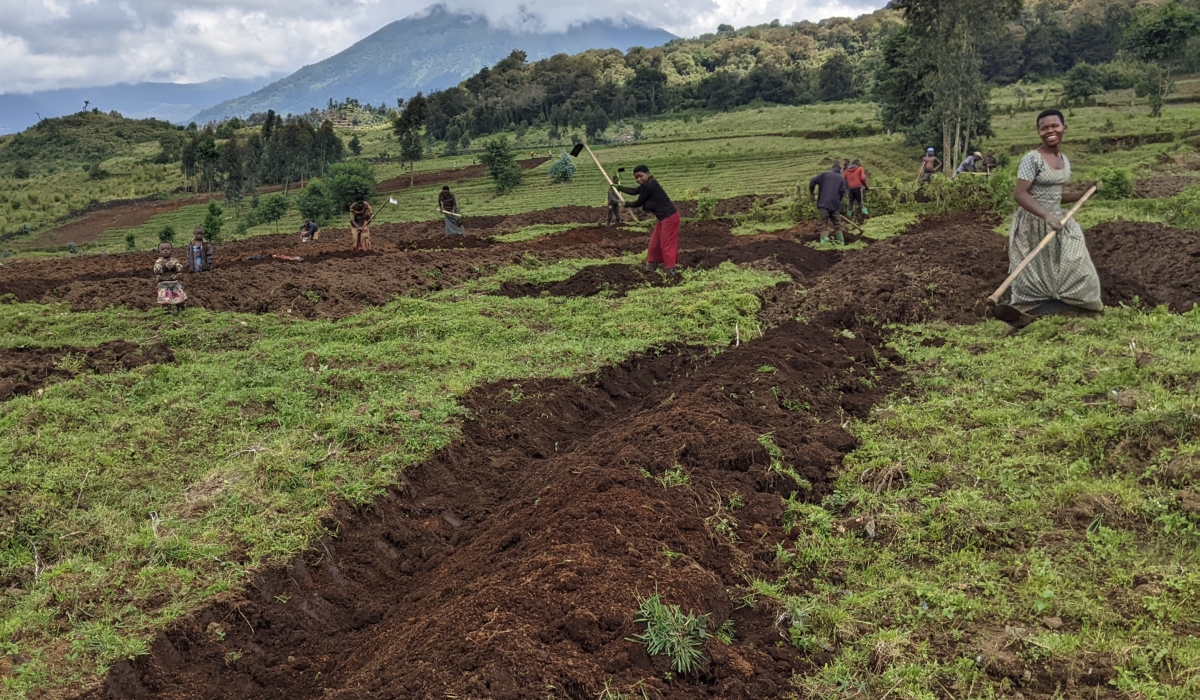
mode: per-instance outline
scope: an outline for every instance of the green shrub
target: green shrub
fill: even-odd
[[[160,242],[174,243],[176,232],[172,226],[168,225],[161,229],[158,235]]]
[[[125,246],[127,251],[134,251],[136,248],[136,235],[131,231],[126,234],[124,238]]]
[[[32,175],[30,170],[26,164],[22,163],[18,163],[13,170],[13,176],[17,179],[29,179]]]
[[[340,205],[335,195],[327,185],[319,179],[312,179],[296,198],[295,203],[297,209],[304,218],[313,220],[322,226],[340,212]]]
[[[209,240],[214,241],[218,240],[223,226],[223,210],[215,201],[208,204],[207,213],[202,225],[206,236]]]
[[[73,242],[69,242],[66,244],[66,248],[69,253],[73,255],[79,255],[79,248],[77,244]]]
[[[816,220],[818,216],[817,207],[815,201],[809,193],[805,185],[801,185],[796,188],[795,198],[789,210],[789,214],[792,221],[797,222]]]
[[[576,166],[572,159],[567,152],[563,151],[558,159],[553,163],[549,169],[550,182],[555,184],[572,182],[577,170]]]
[[[332,200],[336,207],[335,213],[346,211],[350,205],[356,201],[365,200],[374,192],[377,182],[374,172],[371,166],[361,161],[348,161],[330,166],[325,183],[332,196]]]
[[[718,201],[716,197],[712,195],[702,195],[697,200],[695,212],[696,218],[702,220],[710,220],[715,218],[715,212]]]
[[[1094,169],[1090,173],[1091,177],[1104,186],[1095,194],[1095,198],[1111,200],[1131,198],[1134,194],[1133,183],[1130,173],[1127,169],[1114,167],[1103,167]]]
[[[481,162],[486,166],[495,185],[497,194],[502,195],[514,189],[521,184],[522,178],[521,167],[517,165],[514,152],[506,136],[502,135],[485,143],[485,151],[480,157]]]

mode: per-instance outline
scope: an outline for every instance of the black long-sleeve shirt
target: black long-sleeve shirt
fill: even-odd
[[[677,209],[656,179],[651,177],[643,184],[636,187],[617,187],[621,192],[637,196],[637,200],[628,206],[635,207],[641,207],[644,211],[654,214],[658,220],[663,220],[678,212]]]
[[[818,208],[836,212],[841,210],[841,202],[849,190],[844,177],[839,173],[829,170],[815,176],[809,183],[809,190],[811,195],[814,189],[819,188],[819,194],[817,202]]]

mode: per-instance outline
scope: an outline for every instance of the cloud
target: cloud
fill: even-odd
[[[421,10],[429,0],[132,0],[0,0],[0,93],[143,81],[198,82],[218,77],[258,77],[288,72],[332,55],[392,21]],[[661,0],[650,5],[642,0],[573,1],[551,0],[446,0],[449,9],[486,16],[491,22],[528,31],[560,31],[586,20],[629,16],[686,37],[716,30],[717,24],[747,25],[778,19],[785,22],[834,16],[853,16],[881,7],[886,0]]]

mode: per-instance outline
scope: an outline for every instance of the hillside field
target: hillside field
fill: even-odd
[[[547,162],[529,161],[519,188],[501,196],[468,154],[420,160],[413,188],[401,163],[378,163],[371,252],[350,252],[344,220],[302,245],[298,214],[219,239],[214,271],[182,277],[189,307],[177,317],[156,308],[152,250],[164,225],[185,233],[204,220],[210,197],[183,192],[177,166],[153,164],[158,142],[132,143],[99,164],[110,175],[94,180],[78,165],[0,182],[0,514],[0,698],[640,698],[1135,698],[1181,700],[1200,696],[1200,317],[1193,304],[1200,293],[1200,103],[1169,103],[1161,119],[1120,91],[1071,112],[1065,146],[1078,182],[1129,175],[1130,196],[1092,201],[1080,212],[1108,307],[1098,319],[1048,318],[1015,335],[977,312],[1008,271],[1005,234],[1017,159],[1036,144],[1037,91],[1010,118],[1011,88],[993,92],[995,136],[982,144],[1005,164],[993,177],[915,186],[919,150],[882,131],[869,102],[746,108],[645,121],[640,142],[595,148],[607,171],[646,162],[682,208],[680,281],[641,269],[649,222],[604,227],[604,180],[584,152],[573,184],[549,185]],[[804,187],[835,158],[861,158],[872,180],[871,215],[845,248],[819,244]],[[443,181],[456,192],[469,235],[447,237],[433,207]],[[356,131],[371,162],[396,144],[386,127]],[[550,135],[530,129],[516,147],[545,159]],[[86,203],[159,196],[56,221]],[[226,206],[227,235],[238,213]]]

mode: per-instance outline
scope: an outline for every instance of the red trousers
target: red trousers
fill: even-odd
[[[680,223],[680,216],[678,212],[656,223],[651,236],[647,253],[647,263],[662,263],[667,270],[676,267],[678,250],[678,234]]]

